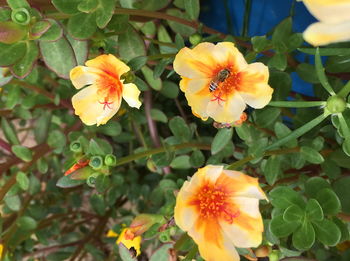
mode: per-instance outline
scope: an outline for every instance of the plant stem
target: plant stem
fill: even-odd
[[[324,101],[272,101],[267,105],[277,107],[300,108],[314,107],[327,105],[326,104],[326,102]]]
[[[275,150],[267,151],[263,154],[263,157],[267,156],[276,155],[286,154],[291,153],[298,152],[300,148],[298,147],[294,147],[296,148],[291,148]],[[251,155],[249,155],[242,159],[233,163],[226,168],[227,169],[232,170],[236,169],[241,166],[250,161],[254,159],[255,157]]]
[[[350,90],[350,81],[348,81],[344,87],[338,92],[337,96],[344,98],[349,94]]]
[[[120,158],[116,163],[116,167],[133,161],[145,157],[164,152],[169,151],[174,151],[186,148],[196,148],[204,150],[208,150],[212,149],[210,144],[190,143],[182,143],[184,144],[180,144],[167,147],[162,147],[149,150],[124,157]]]
[[[248,36],[249,24],[249,19],[251,11],[252,1],[250,0],[245,0],[245,10],[243,23],[242,34],[243,37],[247,37]]]

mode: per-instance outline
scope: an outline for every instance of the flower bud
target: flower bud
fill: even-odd
[[[146,214],[141,214],[134,218],[134,219],[129,227],[126,231],[125,234],[126,234],[126,238],[131,240],[135,237],[140,235],[147,231],[150,227],[156,223],[160,223],[164,222],[164,218],[162,215]]]
[[[189,37],[189,40],[192,45],[196,45],[200,43],[202,40],[202,36],[200,34],[196,33],[192,35]]]
[[[257,258],[258,257],[266,257],[270,254],[271,250],[271,247],[266,245],[261,245],[263,246],[258,247],[254,252]]]
[[[86,181],[87,185],[91,187],[95,187],[96,180],[99,175],[103,175],[101,173],[95,172],[89,176]]]
[[[116,165],[116,157],[112,154],[107,154],[104,159],[104,161],[105,165],[110,166],[112,167]]]
[[[330,96],[327,101],[326,107],[329,112],[334,113],[341,113],[345,110],[347,105],[344,99],[340,97],[335,95],[336,96]]]
[[[135,79],[135,75],[132,71],[128,71],[128,72],[123,74],[122,76],[121,74],[121,80],[124,80],[123,84],[132,83],[133,83]]]
[[[31,18],[29,13],[27,9],[25,8],[20,8],[12,10],[11,17],[12,21],[13,21],[18,24],[25,25],[26,25],[30,22]]]
[[[73,152],[77,153],[82,152],[82,147],[80,142],[79,141],[75,141],[71,143],[70,146],[70,150]]]
[[[90,160],[89,164],[94,170],[98,170],[102,168],[103,164],[103,160],[101,156],[94,156],[90,158]]]

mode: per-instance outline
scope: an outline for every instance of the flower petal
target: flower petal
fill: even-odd
[[[209,180],[210,182],[215,183],[223,171],[223,166],[219,165],[208,165],[204,167],[199,169],[198,168],[198,172],[197,176],[204,177],[205,177],[205,180]]]
[[[224,123],[232,123],[240,119],[240,117],[246,107],[245,103],[241,97],[237,92],[236,92],[229,96],[222,101],[218,99],[218,100],[213,99],[213,97],[209,97],[211,98],[206,109],[206,113],[217,122]]]
[[[184,231],[189,231],[193,226],[195,222],[198,218],[198,214],[193,206],[189,206],[187,203],[190,196],[190,193],[187,192],[185,188],[187,182],[187,187],[190,183],[186,181],[183,186],[183,187],[178,194],[176,199],[176,203],[174,211],[174,215],[175,223]]]
[[[240,83],[237,89],[239,93],[245,102],[250,106],[254,108],[262,108],[267,105],[270,101],[272,96],[273,90],[268,84],[269,74],[268,67],[261,63],[252,63],[254,64],[249,64],[247,68],[239,73]]]
[[[228,170],[223,170],[223,174],[218,178],[216,182],[216,186],[225,186],[225,190],[233,197],[244,197],[260,199],[267,199],[265,194],[259,186],[258,179],[248,176],[241,172]]]
[[[99,69],[87,67],[85,66],[78,66],[73,68],[70,72],[70,78],[74,87],[78,89],[82,88],[83,86],[92,84],[99,78],[101,73],[102,73]]]
[[[319,22],[312,24],[304,31],[303,36],[306,41],[311,44],[315,46],[326,45],[331,43],[347,41],[350,40],[350,20],[337,24],[328,24]]]
[[[319,20],[326,23],[337,23],[349,20],[350,6],[350,0],[302,0],[310,12]]]
[[[233,224],[221,219],[219,222],[221,229],[236,247],[242,248],[255,247],[261,244],[263,228],[263,224],[261,216],[257,218],[254,218],[241,212],[237,217],[234,218]]]
[[[200,255],[207,261],[215,261],[219,260],[232,261],[239,261],[240,258],[234,246],[229,238],[222,230],[218,222],[214,221],[208,221],[198,220],[197,228],[190,231],[188,233],[194,240],[197,244],[199,248]]]
[[[139,99],[140,92],[136,85],[132,83],[128,83],[130,84],[123,84],[123,91],[122,95],[123,99],[127,102],[130,107],[134,107],[139,108],[141,105],[141,103]]]
[[[238,71],[242,70],[248,65],[244,57],[240,51],[235,47],[234,43],[230,42],[221,42],[214,46],[213,54],[212,54],[222,67],[231,67],[231,70]]]
[[[91,60],[88,60],[85,64],[86,66],[96,68],[117,79],[119,79],[121,75],[129,71],[130,69],[127,65],[111,54],[103,54]]]
[[[91,125],[98,124],[96,125],[104,124],[117,112],[120,106],[121,100],[117,99],[106,105],[103,102],[105,97],[101,97],[98,93],[98,88],[94,85],[92,85],[87,87],[80,91],[72,97],[72,103],[75,110],[75,114],[79,116],[82,121],[87,125]]]

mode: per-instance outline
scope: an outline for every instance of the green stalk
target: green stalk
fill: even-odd
[[[344,98],[347,97],[347,96],[350,92],[350,81],[348,81],[344,87],[338,92],[337,96]]]
[[[252,1],[250,0],[245,0],[245,10],[243,23],[242,34],[243,37],[247,37],[248,36],[249,24],[249,19],[251,11]]]
[[[321,106],[325,106],[327,102],[323,101],[272,101],[267,105],[277,107],[300,108],[315,107]]]

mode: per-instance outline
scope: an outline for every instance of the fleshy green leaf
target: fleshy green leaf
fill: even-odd
[[[26,50],[26,46],[24,42],[17,42],[19,43],[9,44],[0,43],[0,66],[9,66],[16,63],[19,60],[25,55]]]
[[[335,192],[331,189],[329,188],[325,188],[318,191],[316,198],[318,202],[319,202],[323,210],[324,214],[329,215],[335,215],[339,213],[341,209],[341,204],[339,199]]]
[[[199,0],[185,0],[184,3],[185,10],[187,14],[188,14],[190,19],[194,20],[198,19],[200,9],[200,5]]]
[[[337,225],[331,221],[327,219],[325,219],[321,221],[314,221],[313,223],[316,234],[316,237],[319,241],[328,246],[335,246],[339,241],[341,237],[341,232]]]
[[[315,164],[319,164],[325,161],[322,155],[316,150],[310,147],[304,146],[303,145],[300,149],[300,152],[303,157],[308,161],[311,163]]]
[[[324,216],[323,215],[323,211],[320,205],[317,200],[313,199],[311,199],[307,202],[306,209],[306,216],[309,221],[319,221],[323,220]]]
[[[118,37],[119,49],[119,53],[121,58],[127,61],[129,61],[133,58],[140,56],[146,56],[146,52],[144,42],[140,37],[139,35],[132,26],[128,25],[127,30]]]
[[[96,17],[95,13],[79,13],[69,18],[67,28],[68,32],[73,38],[78,39],[87,39],[92,36],[95,32],[97,27],[95,22],[96,18]]]
[[[8,142],[9,142],[13,145],[19,145],[19,140],[17,136],[17,134],[11,122],[8,122],[5,117],[2,117],[1,122],[1,128]]]
[[[29,186],[29,180],[26,174],[25,173],[20,171],[21,172],[18,172],[16,176],[16,180],[20,188],[25,191],[28,190]]]
[[[18,61],[16,63],[11,69],[12,73],[19,78],[24,78],[29,75],[33,68],[39,55],[39,49],[36,42],[32,41],[27,41],[26,44],[26,51],[24,56]]]
[[[269,185],[273,185],[276,181],[281,171],[281,158],[277,155],[278,156],[274,155],[268,158],[265,165],[263,169],[264,175]]]
[[[22,26],[17,24],[10,21],[5,21],[7,22],[0,22],[0,33],[1,31],[0,38],[0,42],[7,44],[11,44],[20,41],[26,34],[26,28]]]
[[[63,35],[63,30],[61,26],[55,20],[51,19],[46,19],[46,21],[50,22],[51,26],[50,27],[44,34],[40,36],[40,41],[56,41],[62,37]]]
[[[148,84],[152,88],[157,91],[161,90],[162,86],[162,82],[160,78],[158,78],[154,79],[153,74],[153,72],[149,67],[145,66],[141,68],[142,74],[143,72],[144,77]]]
[[[176,137],[183,141],[187,141],[190,139],[191,133],[189,128],[184,119],[178,116],[175,117],[169,121],[169,125],[170,129],[174,135]]]
[[[296,222],[289,222],[284,220],[282,215],[278,215],[280,216],[276,216],[271,220],[269,228],[273,235],[274,235],[277,237],[285,237],[289,235],[295,231],[298,227],[298,223]]]
[[[297,205],[302,208],[304,208],[305,204],[304,200],[302,198],[297,192],[290,188],[285,186],[280,186],[274,189],[269,193],[271,201],[271,204],[276,207],[284,210],[285,209],[292,205]]]
[[[315,231],[313,227],[310,222],[306,221],[304,221],[302,225],[294,232],[292,238],[293,246],[297,249],[302,250],[306,250],[310,248],[314,244],[315,240]]]
[[[18,227],[24,230],[33,230],[37,227],[37,223],[32,217],[26,216],[22,216],[16,220],[16,223]]]
[[[320,177],[311,177],[313,178],[309,178],[305,184],[305,191],[308,196],[311,197],[315,198],[317,194],[321,189],[325,188],[329,188],[331,187],[329,183],[324,179]]]
[[[232,138],[233,134],[233,128],[221,128],[223,129],[219,129],[213,140],[211,147],[211,153],[214,155],[221,151],[221,150],[225,148],[225,147]]]
[[[283,214],[283,219],[288,222],[294,222],[301,223],[305,215],[305,211],[298,206],[296,205],[292,205],[286,209]]]
[[[96,23],[98,27],[102,29],[102,28],[106,27],[108,23],[111,19],[113,14],[116,3],[116,0],[99,0],[99,5],[96,11]]]
[[[32,155],[32,151],[26,147],[19,145],[13,145],[11,148],[12,151],[17,157],[26,162],[30,162],[31,161],[33,156]]]
[[[56,186],[63,188],[70,188],[78,186],[82,184],[86,183],[85,180],[71,179],[70,176],[63,176],[57,181]]]
[[[52,0],[53,5],[57,8],[56,9],[63,13],[68,14],[74,14],[79,12],[77,8],[78,4],[83,0]]]

